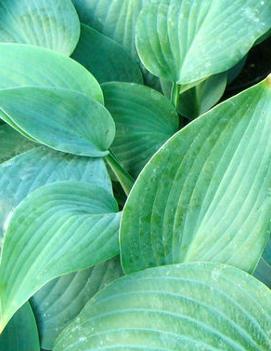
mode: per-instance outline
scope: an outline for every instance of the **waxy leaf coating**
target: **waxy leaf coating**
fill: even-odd
[[[4,0],[0,2],[0,42],[15,42],[40,46],[57,51],[69,56],[75,47],[78,41],[80,33],[80,24],[79,19],[71,0]]]
[[[219,351],[269,351],[271,346],[270,342],[271,314],[271,292],[266,286],[242,271],[230,266],[220,265],[209,263],[194,263],[152,268],[117,280],[97,294],[86,306],[78,317],[62,333],[55,344],[54,351],[101,351],[105,350],[116,351],[122,350],[129,351],[141,350],[148,351],[194,351],[198,350]]]
[[[147,69],[154,75],[182,85],[194,83],[207,78],[211,75],[225,71],[234,65],[245,56],[256,40],[271,27],[271,1],[239,0],[232,1],[224,0],[163,0],[161,1],[154,1],[144,7],[140,14],[137,22],[136,41],[137,50],[141,60]]]
[[[29,303],[27,303],[21,307],[13,317],[7,327],[4,331],[0,336],[0,351],[40,351],[39,336],[35,318]]]
[[[143,81],[140,68],[137,62],[126,52],[122,46],[110,38],[90,27],[86,25],[81,25],[81,34],[79,42],[71,57],[87,68],[95,77],[100,83],[112,81],[118,81],[142,83]]]
[[[19,88],[0,90],[0,117],[6,122],[30,139],[50,147],[56,150],[81,156],[101,157],[108,154],[108,149],[113,141],[115,133],[115,126],[112,117],[103,105],[81,93],[65,89],[43,88],[23,87],[25,88]]]
[[[106,262],[97,265],[86,270],[81,271],[69,274],[51,281],[33,296],[31,301],[37,321],[41,338],[41,344],[43,348],[50,350],[52,349],[56,338],[65,327],[80,313],[82,309],[92,296],[109,283],[122,275],[122,272],[118,256]]]
[[[112,146],[112,150],[126,169],[136,176],[141,170],[150,158],[166,140],[170,138],[178,129],[179,123],[179,118],[172,104],[162,95],[158,92],[150,88],[141,85],[130,83],[113,83],[107,83],[102,85],[105,101],[105,106],[110,112],[116,125],[116,135]]]
[[[5,162],[0,165],[0,238],[7,227],[11,216],[15,209],[19,204],[28,194],[42,186],[51,183],[70,180],[75,181],[79,181],[91,184],[112,193],[112,186],[103,160],[98,158],[94,158],[79,157],[58,152],[49,149],[45,147],[36,147],[35,149],[21,154]]]
[[[118,235],[120,215],[116,202],[110,193],[101,188],[86,183],[69,181],[50,184],[40,188],[30,194],[16,209],[4,237],[0,268],[0,331],[2,331],[12,316],[31,296],[52,279],[65,274],[84,269],[105,261],[117,255],[119,251],[118,242]]]
[[[213,261],[231,264],[247,271],[253,271],[261,256],[270,233],[271,189],[271,98],[270,77],[266,80],[219,105],[190,124],[172,137],[155,155],[146,166],[138,178],[125,205],[121,226],[121,252],[123,268],[127,272],[137,271],[152,266],[191,261]]]
[[[0,43],[0,95],[2,89],[7,89],[23,87],[61,88],[71,90],[82,93],[102,103],[103,97],[101,89],[98,83],[91,73],[81,65],[75,61],[58,53],[46,49],[28,45]],[[12,66],[12,71],[9,70]]]

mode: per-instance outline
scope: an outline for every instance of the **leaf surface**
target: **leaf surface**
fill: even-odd
[[[152,268],[117,280],[97,294],[86,306],[81,313],[63,332],[57,340],[54,351],[71,351],[118,350],[133,351],[138,350],[151,351],[177,351],[181,350],[190,351],[200,350],[217,351],[221,350],[228,351],[270,351],[271,305],[271,293],[268,288],[251,276],[242,271],[230,266],[219,265],[211,263],[194,263]]]
[[[140,68],[137,62],[124,50],[122,46],[110,38],[90,27],[86,25],[81,25],[81,33],[80,40],[72,56],[77,61],[90,71],[100,83],[112,81],[118,81],[142,83],[143,80]]]
[[[13,42],[40,46],[57,51],[69,56],[75,47],[78,41],[80,33],[80,23],[74,7],[70,0],[5,0],[0,2],[0,42]]]
[[[46,185],[33,192],[20,203],[11,219],[4,237],[0,268],[0,330],[2,331],[12,316],[31,296],[52,279],[65,274],[84,269],[105,261],[119,254],[118,234],[120,214],[116,202],[111,194],[102,188],[87,183],[67,181]]]
[[[0,347],[1,351],[40,351],[39,338],[38,331],[33,313],[29,303],[27,303],[19,309],[11,320],[9,324],[3,333],[0,337]]]
[[[167,139],[168,139],[178,130],[179,120],[177,113],[169,101],[158,92],[150,88],[131,83],[107,83],[102,85],[105,101],[105,106],[110,112],[116,124],[116,136],[111,148],[125,168],[130,171],[136,177],[150,158]]]
[[[5,161],[15,156],[35,147],[37,145],[33,143],[16,131],[8,125],[4,124],[0,126],[0,148],[1,152],[0,157],[0,163]]]
[[[80,312],[89,299],[97,293],[102,288],[112,281],[121,276],[122,272],[119,260],[119,256],[104,263],[99,264],[86,270],[69,274],[51,281],[33,296],[31,301],[37,320],[41,337],[41,344],[43,348],[50,350],[52,349],[56,338],[60,333]]]
[[[197,119],[172,137],[167,143],[163,145],[142,171],[133,188],[124,209],[121,227],[121,249],[123,266],[126,272],[136,271],[152,266],[191,261],[212,261],[226,263],[236,266],[246,271],[253,271],[261,256],[270,233],[271,188],[271,116],[270,112],[271,100],[270,76],[266,80],[217,106]]]
[[[103,99],[101,88],[96,80],[89,71],[75,61],[58,53],[42,48],[27,45],[0,43],[0,89],[9,89],[13,88],[26,87],[60,88],[72,90],[82,93],[102,103]],[[10,69],[12,66],[12,72]]]
[[[160,1],[154,1],[144,7],[140,14],[137,22],[136,37],[136,47],[141,60],[146,68],[154,75],[167,80],[176,82],[181,85],[191,84],[207,78],[212,75],[228,70],[244,57],[257,39],[271,27],[271,5],[270,1],[238,0],[230,2],[226,0],[198,0],[194,1],[188,0],[164,0]]]
[[[108,152],[109,147],[113,141],[115,134],[115,127],[113,119],[107,110],[99,103],[83,94],[65,89],[24,87],[24,88],[7,89],[0,91],[0,115],[3,120],[31,139],[55,149],[63,152],[86,156],[97,157],[105,156]]]

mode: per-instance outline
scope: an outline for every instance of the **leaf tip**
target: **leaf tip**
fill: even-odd
[[[266,78],[266,79],[265,82],[266,80],[266,85],[271,88],[271,72]]]

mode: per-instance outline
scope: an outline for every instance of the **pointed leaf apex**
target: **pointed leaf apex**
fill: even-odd
[[[271,72],[266,78],[266,80],[267,86],[271,88]]]

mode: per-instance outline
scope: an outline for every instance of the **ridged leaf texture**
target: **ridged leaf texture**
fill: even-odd
[[[75,50],[72,55],[72,58],[79,62],[93,74],[100,83],[112,81],[118,81],[142,83],[143,82],[141,70],[138,64],[124,49],[120,44],[105,35],[86,25],[82,24],[81,29],[81,34],[79,42]]]
[[[159,150],[146,166],[139,176],[131,192],[124,209],[121,226],[121,244],[122,262],[126,272],[136,271],[152,266],[191,261],[213,261],[231,264],[247,271],[253,271],[261,256],[270,233],[271,188],[271,116],[270,112],[271,100],[270,76],[266,80],[217,106],[191,123],[175,135],[165,144]]]
[[[130,171],[136,177],[150,158],[166,140],[170,138],[178,129],[179,123],[179,118],[174,108],[168,100],[158,92],[150,88],[141,85],[130,83],[116,83],[107,83],[102,85],[106,107],[110,112],[116,125],[116,135],[111,148],[125,168]]]
[[[201,350],[216,351],[220,350],[229,351],[270,351],[271,305],[271,292],[266,286],[242,271],[230,266],[218,265],[211,263],[194,263],[153,268],[127,276],[116,281],[96,295],[87,305],[81,313],[64,331],[57,340],[54,351],[81,351],[108,350],[117,351],[121,350],[130,351],[140,350],[149,351],[190,351]]]
[[[136,45],[139,56],[145,67],[154,75],[182,85],[195,83],[212,75],[229,69],[245,56],[256,40],[271,27],[271,5],[270,1],[238,0],[233,1],[223,0],[163,0],[161,1],[154,1],[144,7],[139,16],[136,29]]]
[[[71,0],[5,0],[0,2],[0,42],[15,42],[25,44],[29,44],[48,48],[62,53],[69,56],[74,49],[78,41],[80,33],[80,26],[79,19]]]
[[[109,283],[122,275],[121,265],[120,267],[119,256],[115,258],[85,270],[69,274],[54,280],[45,286],[32,297],[31,301],[37,321],[41,338],[41,344],[43,348],[50,350],[52,349],[56,338],[65,327],[80,313],[82,309],[92,296]]]
[[[65,274],[84,269],[107,260],[117,255],[119,251],[118,236],[120,214],[116,202],[110,193],[103,189],[87,183],[69,181],[67,182],[59,182],[43,186],[32,193],[22,201],[16,209],[5,234],[3,244],[0,268],[0,330],[2,331],[12,316],[31,296],[52,279]]]

